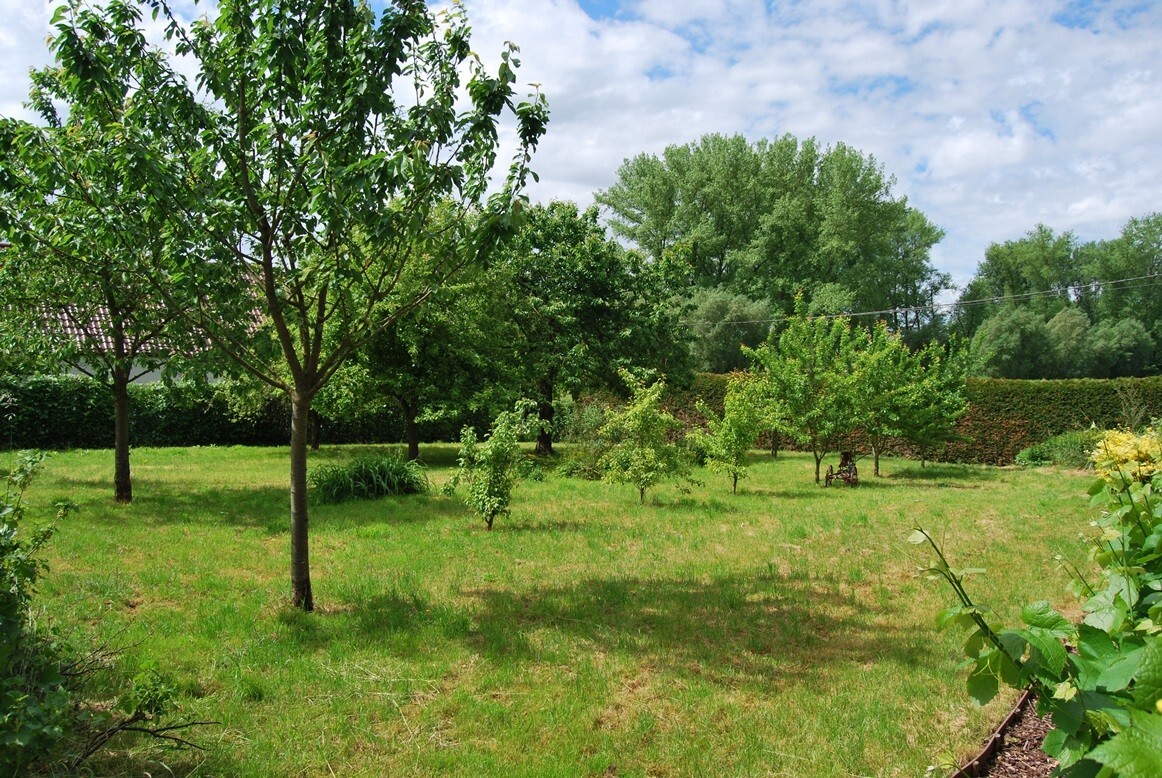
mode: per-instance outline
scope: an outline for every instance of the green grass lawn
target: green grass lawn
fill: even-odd
[[[1084,474],[919,464],[888,458],[880,480],[867,475],[857,489],[816,487],[810,455],[754,456],[751,475],[732,497],[726,478],[706,472],[689,494],[668,485],[651,491],[641,507],[633,487],[549,477],[517,487],[512,515],[489,534],[458,500],[436,495],[311,507],[312,572],[317,612],[308,615],[289,609],[288,456],[282,448],[136,449],[133,504],[111,502],[112,452],[80,451],[54,455],[29,496],[40,517],[62,496],[80,505],[48,547],[51,568],[37,600],[57,622],[87,638],[122,646],[128,670],[153,661],[178,688],[182,716],[222,722],[192,734],[207,750],[178,752],[125,740],[91,762],[95,774],[310,776],[391,775],[651,775],[922,776],[929,764],[973,753],[1012,697],[974,710],[959,670],[961,636],[935,631],[934,617],[953,593],[914,574],[927,557],[904,540],[916,523],[943,534],[953,564],[988,569],[970,588],[1011,624],[1025,601],[1043,599],[1067,607],[1058,553],[1080,562],[1078,535],[1090,519]],[[439,484],[451,476],[452,447],[426,447],[430,479]],[[348,448],[312,454],[314,463],[352,453]]]

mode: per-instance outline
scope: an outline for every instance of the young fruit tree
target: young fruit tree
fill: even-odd
[[[259,380],[288,395],[291,406],[290,481],[292,603],[313,610],[308,544],[307,449],[312,400],[353,353],[398,318],[418,307],[461,267],[483,257],[511,223],[528,176],[530,156],[547,124],[547,106],[539,94],[520,104],[514,98],[516,47],[509,44],[493,74],[471,50],[468,21],[461,5],[437,12],[421,0],[397,0],[378,17],[366,2],[354,0],[220,0],[216,13],[186,25],[163,0],[146,0],[160,17],[175,53],[197,69],[196,87],[188,84],[165,49],[151,49],[146,56],[167,71],[159,84],[140,83],[143,97],[164,108],[177,132],[165,139],[131,126],[125,134],[159,218],[188,239],[186,251],[154,269],[153,274],[198,299],[187,315],[214,346]],[[71,1],[57,21],[57,34],[74,42],[57,48],[61,68],[84,88],[116,57],[140,57],[132,46],[119,46],[102,58],[92,54],[101,39],[138,42],[145,37],[138,4],[113,0],[99,10]],[[517,147],[505,183],[485,201],[500,146],[498,124],[507,116]],[[432,218],[451,201],[464,219]],[[429,247],[451,243],[455,252],[434,252]]]
[[[668,478],[686,476],[689,471],[689,463],[685,452],[672,439],[682,428],[682,424],[662,408],[661,399],[665,389],[665,382],[661,379],[650,385],[636,378],[629,371],[623,370],[618,373],[631,390],[632,396],[623,409],[610,411],[598,435],[610,442],[610,447],[600,460],[600,465],[612,480],[631,484],[638,489],[640,503],[644,504],[647,489]]]
[[[919,362],[898,334],[889,331],[886,322],[880,321],[873,328],[870,335],[863,337],[853,355],[852,394],[857,424],[863,431],[872,450],[874,476],[880,476],[880,457],[890,439],[903,433],[918,398],[919,381],[921,376]]]
[[[496,518],[509,515],[512,490],[520,478],[523,455],[519,444],[520,436],[534,432],[540,425],[529,418],[534,405],[529,401],[518,402],[514,410],[501,412],[494,421],[489,434],[483,443],[478,442],[475,432],[471,427],[464,427],[461,436],[461,445],[458,458],[459,470],[446,487],[447,492],[452,493],[463,479],[469,487],[465,501],[485,522],[487,530],[491,531]]]
[[[841,437],[851,432],[855,425],[854,400],[852,393],[852,364],[855,340],[849,321],[843,318],[807,317],[800,297],[797,314],[790,318],[776,341],[770,341],[757,349],[744,349],[752,358],[755,373],[765,385],[765,394],[776,410],[770,413],[775,418],[777,431],[812,451],[815,462],[815,481],[819,484],[821,463],[826,454],[837,449]]]
[[[698,410],[707,420],[709,433],[698,431],[692,434],[695,444],[704,451],[711,469],[728,475],[732,482],[732,494],[736,494],[738,481],[747,475],[746,456],[756,442],[760,429],[759,398],[755,395],[759,384],[751,375],[740,373],[730,375],[721,418],[703,402],[699,401]]]

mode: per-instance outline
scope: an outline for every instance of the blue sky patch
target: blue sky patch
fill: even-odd
[[[595,20],[614,18],[620,15],[621,7],[619,0],[579,0],[578,4],[586,14]]]

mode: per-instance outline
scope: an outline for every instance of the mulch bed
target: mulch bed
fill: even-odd
[[[982,765],[983,771],[978,774],[983,778],[1047,778],[1057,765],[1057,761],[1050,757],[1041,750],[1041,743],[1052,727],[1050,719],[1037,716],[1034,701],[1030,700],[1019,717],[1003,735],[1003,744],[992,760]]]
[[[954,772],[950,778],[1047,778],[1058,763],[1041,750],[1041,745],[1048,732],[1053,728],[1049,719],[1040,717],[1036,714],[1036,701],[1027,692],[994,734],[986,743],[983,752],[962,768]]]

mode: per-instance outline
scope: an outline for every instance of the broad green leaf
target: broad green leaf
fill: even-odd
[[[1105,660],[1117,654],[1118,650],[1109,634],[1088,624],[1083,623],[1078,629],[1078,651],[1081,656],[1087,659],[1100,660]]]
[[[1157,778],[1162,775],[1162,715],[1136,710],[1132,710],[1131,714],[1131,726],[1098,746],[1088,754],[1088,758],[1098,762],[1113,770],[1122,778]]]
[[[967,678],[967,689],[969,694],[976,703],[981,706],[985,705],[995,697],[999,689],[998,679],[990,667],[986,666],[978,666]]]
[[[1018,631],[1037,651],[1045,668],[1046,668],[1056,676],[1060,676],[1066,661],[1066,650],[1054,633],[1035,627]]]
[[[916,529],[907,537],[907,542],[912,544],[921,545],[928,543],[929,541],[928,537],[922,530]]]
[[[1066,767],[1075,763],[1084,755],[1087,749],[1084,743],[1061,729],[1057,728],[1050,731],[1044,739],[1042,748],[1045,753],[1058,760],[1062,767]]]
[[[1069,621],[1056,612],[1047,601],[1039,601],[1026,605],[1022,610],[1022,620],[1031,627],[1037,627],[1053,633],[1057,637],[1062,638],[1070,636],[1073,632],[1073,628]]]
[[[1134,692],[1135,701],[1140,707],[1149,708],[1162,698],[1162,638],[1152,636],[1141,653]]]
[[[1097,679],[1096,685],[1110,692],[1117,692],[1125,689],[1138,671],[1141,653],[1138,649],[1118,658],[1103,671]]]

